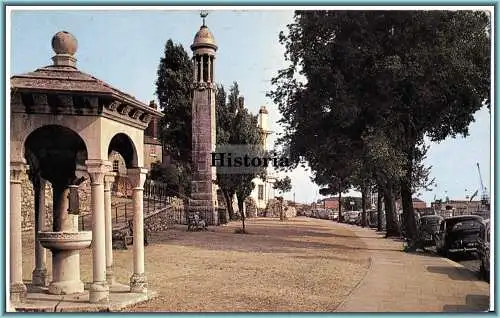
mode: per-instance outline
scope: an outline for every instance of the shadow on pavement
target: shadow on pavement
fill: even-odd
[[[405,253],[410,254],[411,254],[419,256],[433,257],[438,258],[443,258],[434,252],[426,249],[426,250],[408,251]]]
[[[478,278],[471,271],[466,268],[462,267],[446,266],[427,266],[427,270],[432,273],[444,274],[448,275],[451,279],[455,280],[468,281],[478,281]]]
[[[466,312],[489,311],[489,296],[485,295],[474,295],[470,294],[466,296],[466,305],[443,305],[443,311],[448,312]]]

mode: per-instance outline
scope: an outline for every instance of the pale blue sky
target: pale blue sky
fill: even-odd
[[[190,54],[189,47],[201,23],[198,11],[76,11],[14,11],[11,16],[11,75],[27,72],[52,63],[51,37],[57,32],[63,30],[73,33],[78,40],[79,47],[76,54],[78,68],[146,102],[154,98],[156,72],[165,42],[170,38],[175,42],[180,42]],[[206,22],[215,37],[218,47],[215,74],[215,80],[229,87],[234,80],[239,83],[241,94],[245,96],[245,105],[256,114],[261,105],[266,105],[269,110],[272,131],[281,131],[276,122],[280,116],[276,106],[264,95],[270,88],[270,80],[284,64],[284,49],[278,42],[278,34],[292,21],[293,11],[271,11],[227,10],[210,12]],[[470,194],[479,188],[479,179],[475,162],[480,162],[484,183],[490,189],[490,116],[487,111],[480,111],[470,129],[471,135],[466,139],[447,140],[431,147],[427,162],[433,166],[432,173],[438,184],[435,192],[423,193],[422,199],[430,203],[435,193],[439,199],[447,191],[450,198],[464,198],[466,188]],[[291,173],[294,190],[284,196],[291,200],[295,191],[296,201],[309,202],[318,198],[318,187],[310,182],[308,173],[300,169]]]

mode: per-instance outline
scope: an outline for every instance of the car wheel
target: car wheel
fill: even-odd
[[[481,259],[480,270],[480,274],[481,278],[487,282],[489,282],[489,272],[490,271],[486,270],[483,259]]]
[[[443,253],[443,249],[441,248],[436,247],[436,251],[438,255],[443,256],[444,256]]]

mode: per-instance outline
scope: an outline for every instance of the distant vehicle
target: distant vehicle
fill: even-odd
[[[329,219],[329,210],[325,209],[318,209],[318,218],[323,219]]]
[[[361,214],[360,211],[348,211],[346,212],[344,217],[345,223],[352,224],[358,224],[360,221]]]
[[[490,219],[485,220],[481,229],[479,237],[479,245],[478,252],[480,260],[480,271],[481,277],[485,280],[489,282],[490,270]]]
[[[337,211],[332,211],[331,214],[331,220],[336,221],[338,221],[339,216],[339,212]]]
[[[443,220],[442,216],[434,215],[424,215],[419,218],[417,222],[417,238],[418,242],[417,244],[421,249],[425,249],[425,247],[434,246],[435,242],[435,236],[439,231],[440,225]]]
[[[467,216],[459,216],[447,218],[442,221],[438,232],[436,233],[435,238],[436,249],[439,255],[448,256],[455,253],[469,253],[478,252],[479,243],[478,241],[481,229],[483,225],[483,218],[479,216],[469,215]]]

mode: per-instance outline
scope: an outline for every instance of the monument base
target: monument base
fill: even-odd
[[[218,225],[218,216],[216,207],[213,206],[211,201],[205,200],[198,200],[190,199],[188,205],[188,215],[190,216],[198,213],[200,217],[206,221],[208,225]]]

